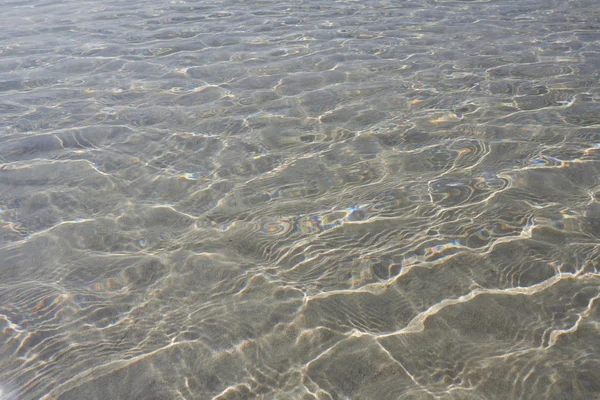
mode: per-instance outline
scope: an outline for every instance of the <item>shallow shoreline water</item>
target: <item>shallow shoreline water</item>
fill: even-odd
[[[600,399],[600,86],[600,7],[593,0],[385,1],[102,1],[12,1],[3,2],[0,27],[0,399],[502,399]]]

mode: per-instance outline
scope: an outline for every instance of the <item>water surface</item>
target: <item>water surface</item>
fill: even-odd
[[[600,399],[600,8],[596,0],[161,1],[4,0],[0,18],[0,399],[313,399],[442,399]]]

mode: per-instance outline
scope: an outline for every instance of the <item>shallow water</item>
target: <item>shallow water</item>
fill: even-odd
[[[580,399],[600,399],[600,8],[596,0],[200,1],[140,1],[4,0],[0,20],[0,396],[4,399]]]

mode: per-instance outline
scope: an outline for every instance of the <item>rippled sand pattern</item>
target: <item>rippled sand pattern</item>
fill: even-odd
[[[140,1],[4,0],[0,17],[0,398],[10,400],[42,399],[302,399],[415,399],[600,399],[600,5],[596,0],[182,1]]]

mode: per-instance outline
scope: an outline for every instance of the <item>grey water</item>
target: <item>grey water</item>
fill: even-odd
[[[2,0],[0,7],[0,398],[4,400],[55,399],[188,399],[415,400],[600,399],[600,3],[596,0],[134,0]]]

